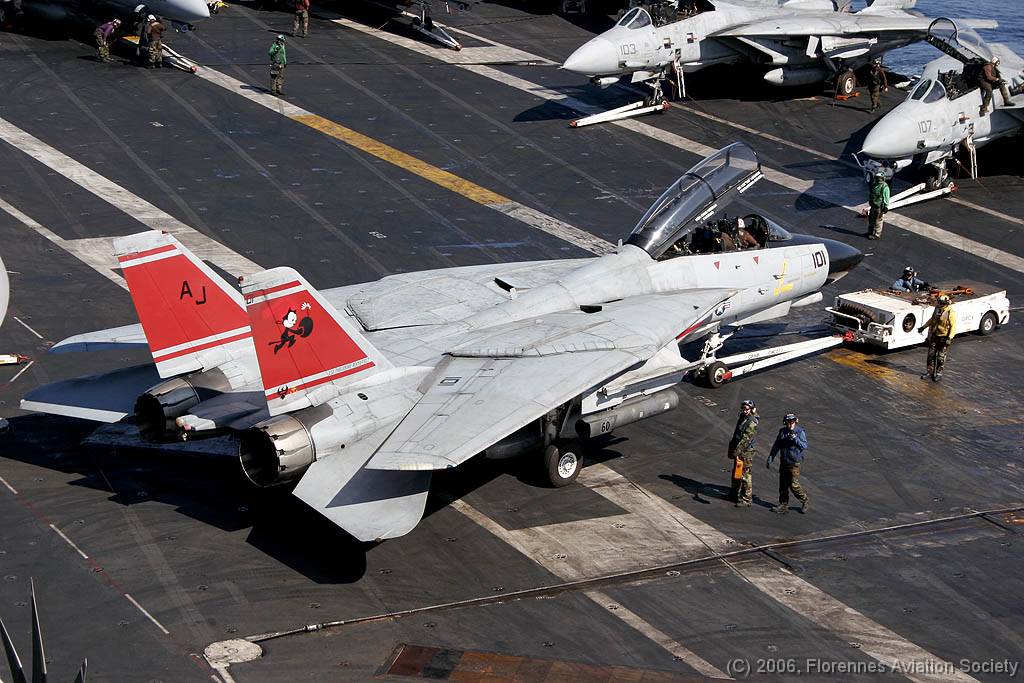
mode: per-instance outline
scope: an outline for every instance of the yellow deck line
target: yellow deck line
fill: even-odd
[[[509,203],[510,199],[401,151],[358,132],[315,114],[291,115],[292,120],[296,121],[390,163],[400,167],[427,180],[483,205],[490,206]]]

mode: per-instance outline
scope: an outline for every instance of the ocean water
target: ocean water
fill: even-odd
[[[929,17],[993,19],[999,22],[999,29],[978,31],[985,41],[1002,43],[1024,58],[1024,0],[948,0],[919,0],[914,9]],[[925,64],[941,55],[938,50],[923,42],[887,53],[883,61],[889,69],[908,76],[919,75]],[[858,0],[855,5],[857,9],[864,4],[864,0]]]

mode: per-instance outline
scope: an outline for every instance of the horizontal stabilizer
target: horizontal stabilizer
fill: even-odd
[[[49,353],[59,353],[86,352],[137,347],[143,348],[147,347],[147,341],[141,324],[132,324],[125,326],[81,334],[67,338],[55,344],[49,349]]]
[[[133,413],[135,398],[161,380],[154,366],[147,364],[122,369],[107,373],[70,379],[47,384],[32,390],[21,400],[21,409],[26,410],[108,423],[116,422]]]
[[[360,541],[373,541],[399,537],[411,531],[423,517],[431,476],[431,472],[405,472],[374,470],[364,467],[368,458],[390,431],[388,427],[346,448],[317,460],[308,469],[292,493]]]
[[[189,457],[205,459],[231,459],[237,462],[238,454],[238,440],[234,436],[226,435],[180,441],[154,441],[143,438],[136,425],[125,422],[101,425],[82,441],[83,445],[109,449],[113,448],[136,449],[159,452],[176,458]]]
[[[178,424],[188,432],[216,429],[226,429],[241,431],[252,427],[270,417],[266,402],[261,391],[246,391],[219,394],[205,399],[196,405],[185,415],[178,419]]]

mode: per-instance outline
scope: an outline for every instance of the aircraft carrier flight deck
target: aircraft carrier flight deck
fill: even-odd
[[[463,48],[452,51],[372,12],[314,3],[307,39],[291,37],[292,13],[233,3],[189,33],[166,33],[166,43],[199,65],[197,71],[138,68],[122,44],[99,64],[89,35],[57,38],[37,29],[0,33],[0,252],[10,280],[11,302],[0,332],[0,353],[22,353],[32,362],[0,368],[0,413],[11,425],[0,441],[0,614],[24,662],[31,645],[30,578],[34,583],[51,681],[71,681],[85,657],[90,681],[582,680],[686,681],[728,677],[761,680],[1011,680],[1024,660],[1024,426],[1021,418],[1024,278],[1024,183],[1019,136],[979,150],[977,181],[958,170],[954,195],[891,211],[881,240],[865,239],[867,186],[852,157],[873,123],[867,93],[839,102],[818,86],[783,92],[723,67],[688,77],[688,97],[661,114],[573,129],[570,120],[637,99],[626,85],[600,89],[558,65],[613,20],[535,12],[512,2],[479,4],[441,20]],[[114,239],[150,229],[221,245],[209,262],[222,275],[289,265],[319,290],[368,282],[393,274],[450,267],[589,257],[614,251],[661,192],[706,155],[739,140],[757,152],[765,178],[737,198],[730,212],[761,215],[793,231],[844,242],[864,253],[863,262],[823,290],[823,301],[738,331],[722,353],[828,335],[824,310],[839,293],[886,287],[910,264],[929,282],[979,281],[1006,291],[1013,313],[992,336],[965,334],[954,341],[942,382],[923,381],[925,346],[886,351],[849,343],[708,388],[688,379],[674,387],[680,406],[592,443],[576,483],[547,487],[528,458],[472,461],[434,474],[423,520],[407,536],[361,544],[283,488],[258,490],[245,480],[227,436],[152,447],[135,438],[134,428],[22,411],[19,400],[42,384],[152,362],[146,349],[47,354],[48,347],[69,336],[139,322],[112,248]],[[811,507],[776,516],[779,463],[766,470],[765,457],[786,413],[797,414],[810,442],[801,476]],[[751,508],[736,508],[728,499],[732,465],[726,449],[743,399],[755,400],[760,416]],[[285,98],[271,96],[266,51],[279,32],[288,36]],[[892,87],[883,97],[883,114],[907,96]]]

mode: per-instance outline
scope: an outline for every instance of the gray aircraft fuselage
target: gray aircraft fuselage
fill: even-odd
[[[981,90],[971,83],[969,90],[953,97],[938,80],[939,73],[963,73],[963,63],[951,57],[944,56],[929,63],[924,70],[921,80],[902,103],[898,105],[877,122],[868,134],[863,145],[863,154],[873,159],[889,161],[898,170],[914,164],[934,163],[951,156],[966,138],[971,137],[976,148],[1020,131],[1024,125],[1018,112],[1016,116],[996,106],[996,102],[1003,105],[998,89],[994,94],[994,101],[987,115],[979,115],[982,99]]]
[[[766,68],[765,80],[774,85],[803,85],[824,80],[837,68],[856,69],[875,57],[923,38],[919,20],[910,16],[891,17],[832,11],[816,6],[793,8],[739,6],[715,1],[713,10],[656,26],[644,8],[629,12],[614,27],[585,43],[566,59],[563,68],[589,77],[609,86],[617,76],[632,75],[633,82],[648,80],[674,62],[683,73],[694,72],[711,65],[747,61]],[[787,25],[793,25],[792,34],[784,32]],[[797,28],[812,27],[799,32]]]

